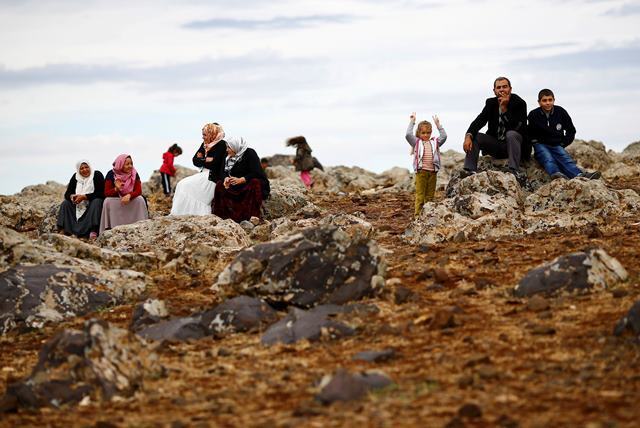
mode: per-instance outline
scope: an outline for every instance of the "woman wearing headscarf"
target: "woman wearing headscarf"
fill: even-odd
[[[76,165],[76,173],[72,175],[67,187],[58,215],[57,222],[58,229],[69,235],[75,235],[79,237],[85,237],[96,238],[99,227],[104,195],[104,178],[101,172],[93,169],[88,160],[81,160]]]
[[[203,142],[192,159],[195,166],[200,168],[200,172],[179,181],[176,186],[171,212],[172,215],[204,215],[211,214],[211,204],[214,197],[216,185],[226,154],[226,145],[224,141],[225,134],[223,129],[218,123],[208,123],[202,129]]]
[[[100,225],[100,234],[106,229],[110,229],[119,225],[130,224],[141,220],[145,220],[149,218],[146,202],[142,196],[142,187],[140,178],[137,172],[133,166],[133,162],[131,156],[127,154],[120,154],[113,163],[113,169],[106,174],[105,181],[105,196]]]
[[[227,157],[221,171],[221,177],[217,183],[217,189],[215,193],[213,205],[213,213],[224,219],[230,218],[237,222],[248,220],[252,217],[261,217],[261,206],[263,201],[268,198],[270,191],[269,182],[261,165],[259,157],[255,151],[247,146],[247,142],[242,137],[232,137],[227,140]]]

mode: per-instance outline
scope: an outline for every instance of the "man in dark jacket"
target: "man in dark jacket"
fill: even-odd
[[[467,175],[474,174],[477,170],[477,164],[480,151],[497,159],[507,158],[510,171],[515,175],[519,182],[526,179],[520,169],[521,157],[528,158],[531,149],[523,151],[524,135],[526,129],[527,111],[526,102],[517,95],[513,94],[509,79],[505,77],[498,77],[494,82],[493,90],[495,97],[486,100],[484,108],[474,121],[470,124],[465,137],[463,148],[466,154],[464,169]],[[486,134],[478,132],[488,123],[488,128]]]
[[[578,168],[574,160],[565,149],[574,139],[576,131],[571,118],[565,109],[555,105],[555,98],[553,92],[549,89],[542,89],[538,95],[538,101],[539,107],[531,111],[528,116],[528,135],[534,148],[535,158],[538,162],[553,179],[563,178],[570,179],[578,176],[594,179],[601,177],[600,172],[584,172]]]

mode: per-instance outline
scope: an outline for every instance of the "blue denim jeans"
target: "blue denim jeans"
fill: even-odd
[[[571,179],[582,173],[572,158],[562,146],[550,146],[543,144],[534,144],[534,156],[536,160],[545,170],[550,175],[558,172],[562,173]]]

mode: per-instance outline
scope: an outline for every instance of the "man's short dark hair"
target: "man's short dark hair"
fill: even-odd
[[[510,88],[511,88],[511,84],[509,79],[507,77],[501,76],[499,77],[497,77],[494,81],[494,88],[496,87],[496,83],[501,80],[505,80],[507,81]]]
[[[538,101],[540,101],[543,97],[548,96],[550,96],[555,99],[554,92],[553,94],[552,90],[546,88],[541,90],[540,89],[538,96]]]

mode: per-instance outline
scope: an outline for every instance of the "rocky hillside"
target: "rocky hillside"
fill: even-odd
[[[400,167],[377,174],[355,167],[330,167],[313,172],[314,190],[306,190],[293,170],[281,159],[267,170],[273,188],[261,221],[237,223],[212,216],[168,216],[171,200],[162,194],[156,173],[144,186],[152,211],[150,220],[112,229],[91,243],[55,233],[55,217],[65,186],[52,182],[26,188],[18,194],[0,197],[0,426],[469,426],[636,426],[639,419],[640,301],[640,142],[631,145],[621,153],[607,152],[601,143],[578,141],[569,150],[583,168],[601,170],[603,180],[550,180],[536,164],[527,165],[528,184],[521,188],[502,162],[481,158],[479,175],[459,177],[463,155],[446,151],[435,202],[427,204],[419,218],[413,220],[412,174]],[[179,178],[196,172],[182,167]]]

